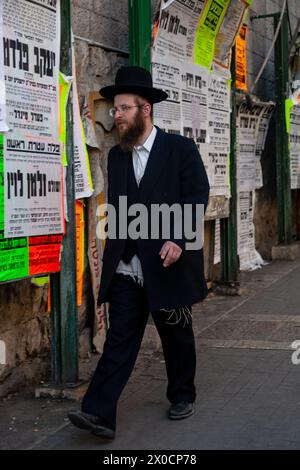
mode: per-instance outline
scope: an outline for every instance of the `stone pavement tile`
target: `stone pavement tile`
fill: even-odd
[[[204,389],[202,390],[207,390],[211,388],[217,387],[223,390],[223,387],[228,385],[239,379],[239,375],[235,372],[228,372],[225,374],[220,375],[220,373],[212,371],[205,374],[205,377],[201,377],[200,373],[197,374],[196,379],[197,386],[199,390]]]
[[[237,321],[233,322],[227,319],[225,320],[221,320],[216,323],[209,328],[202,332],[198,335],[198,339],[210,339],[235,340],[239,339],[244,331],[249,327],[250,323],[241,321]]]
[[[239,296],[229,297],[211,295],[203,301],[205,302],[198,303],[193,306],[193,318],[196,320],[198,317],[209,318],[217,316],[219,317],[225,314],[225,313],[233,308],[235,308],[245,300]]]
[[[300,275],[300,268],[298,267],[285,277],[281,278],[275,283],[262,291],[258,292],[257,296],[251,298],[241,307],[241,311],[245,310],[249,314],[256,314],[259,307],[259,312],[262,314],[268,314],[293,315],[300,314],[299,307],[299,297],[300,293],[298,288]]]
[[[262,448],[266,448],[268,450],[279,450],[294,451],[299,450],[300,446],[300,440],[292,441],[288,439],[284,439],[284,437],[279,434],[276,437],[272,436],[267,440],[265,446]]]
[[[299,416],[299,412],[293,419],[291,418],[284,420],[280,416],[276,416],[275,420],[272,416],[266,421],[266,425],[269,430],[268,436],[280,434],[281,437],[286,440],[290,439],[294,441],[297,440],[300,442]]]
[[[250,381],[245,381],[244,383],[238,380],[238,378],[236,382],[226,386],[227,387],[219,392],[227,396],[231,396],[234,400],[238,399],[245,402],[246,400],[251,399],[257,395],[265,383],[267,379],[263,378],[259,381],[255,380],[251,383]]]
[[[290,406],[299,401],[299,391],[298,387],[290,385],[288,387],[285,383],[281,382],[283,383],[279,384],[275,390],[272,390],[272,398],[277,399],[279,403],[283,401],[288,402]],[[270,387],[272,387],[274,383],[270,382]],[[264,393],[264,391],[262,387],[260,392]]]
[[[251,378],[251,376],[258,378],[259,381],[261,376],[265,376],[269,379],[273,372],[277,375],[278,361],[269,357],[265,358],[257,357],[255,361],[250,362],[241,369],[239,374],[241,377],[248,376]],[[267,353],[268,351],[264,351]]]
[[[196,404],[196,413],[197,417],[201,420],[210,418],[214,415],[218,415],[227,405],[231,398],[229,397],[209,397],[209,395],[201,395],[198,393]]]
[[[247,424],[243,432],[247,433],[251,438],[249,442],[257,446],[276,449],[287,448],[300,448],[299,419],[299,414],[297,417],[297,422],[289,420],[285,422],[282,414],[273,415],[267,418],[263,424],[257,420]]]
[[[280,326],[279,322],[263,321],[257,321],[253,322],[247,322],[247,327],[243,332],[242,330],[239,339],[251,339],[260,340],[268,338],[273,334],[275,334]]]
[[[280,341],[284,340],[290,343],[290,344],[295,341],[300,339],[300,326],[299,324],[291,323],[285,323],[276,331],[272,333],[269,337],[270,340],[275,341]]]
[[[199,336],[200,333],[201,335],[201,332],[206,330],[213,324],[218,321],[219,321],[219,317],[214,315],[213,317],[202,316],[202,317],[195,319],[194,317],[193,325],[194,333],[195,337]]]
[[[229,440],[226,439],[215,444],[213,448],[221,450],[299,450],[300,444],[299,440],[294,441],[286,438],[279,433],[274,435],[274,433],[270,434],[270,430],[266,428],[260,431],[256,430],[257,436],[253,438],[249,437],[249,435],[247,431],[242,432],[238,435],[234,436],[234,438]]]
[[[45,400],[35,399],[30,395],[23,395],[19,394],[11,400],[0,401],[0,449],[10,450],[19,449],[25,449],[40,439],[48,437],[53,432],[67,424],[66,417],[68,411],[74,407],[74,402],[59,400]]]
[[[299,390],[300,390],[300,367],[299,365],[297,366],[293,366],[293,370],[287,374],[285,378],[285,382],[286,386],[291,386]]]
[[[254,322],[269,322],[284,323],[286,322],[300,324],[300,315],[282,315],[274,313],[275,314],[268,314],[260,313],[258,308],[258,313],[255,314],[242,312],[242,313],[237,309],[230,314],[230,318],[232,321],[234,320]]]

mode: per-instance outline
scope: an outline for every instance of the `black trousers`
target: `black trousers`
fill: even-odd
[[[101,417],[111,428],[116,429],[116,416],[118,399],[129,378],[134,366],[140,347],[149,315],[148,307],[144,288],[140,286],[129,276],[116,273],[110,285],[109,294],[110,305],[109,312],[110,325],[107,334],[102,354],[88,389],[82,401],[82,411]],[[184,401],[194,402],[196,397],[194,382],[196,363],[195,341],[192,326],[191,307],[187,306],[189,310],[185,309],[186,315],[182,309],[175,312],[165,311],[151,312],[161,340],[165,359],[168,379],[167,397],[172,404]]]

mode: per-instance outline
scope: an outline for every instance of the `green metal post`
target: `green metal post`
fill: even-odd
[[[66,225],[66,233],[63,240],[63,248],[61,260],[61,269],[60,274],[53,275],[51,279],[52,307],[52,351],[53,355],[52,360],[52,377],[54,384],[59,385],[78,382],[78,344],[77,321],[76,290],[76,234],[75,211],[74,167],[73,150],[73,111],[70,99],[67,106],[67,137],[66,148],[68,164],[66,171],[66,192],[68,221]],[[68,76],[72,76],[71,20],[71,7],[70,0],[65,0],[61,2],[61,71]]]
[[[60,274],[52,274],[50,282],[51,314],[51,360],[52,382],[53,384],[57,385],[61,383],[61,345],[60,308]]]
[[[278,231],[280,244],[289,244],[292,240],[292,214],[291,191],[290,166],[289,143],[289,138],[286,126],[285,113],[285,101],[288,97],[289,67],[289,52],[288,22],[287,11],[283,15],[282,23],[275,47],[276,92],[276,103],[277,101],[275,120],[276,118],[276,141],[277,195],[278,217]],[[276,31],[281,14],[276,14],[274,18],[274,27]]]
[[[223,284],[236,284],[238,281],[238,268],[239,270],[237,243],[237,200],[238,196],[237,187],[237,162],[236,157],[237,153],[236,144],[237,139],[236,130],[236,121],[237,117],[236,106],[236,87],[235,89],[236,75],[235,46],[232,51],[232,62],[231,66],[232,80],[231,105],[231,122],[230,126],[231,130],[230,168],[230,185],[231,189],[230,208],[230,213],[229,218],[221,219],[221,242],[222,280]]]
[[[130,65],[140,66],[150,70],[151,58],[152,29],[151,6],[151,0],[128,0],[129,30],[129,41],[130,61]]]

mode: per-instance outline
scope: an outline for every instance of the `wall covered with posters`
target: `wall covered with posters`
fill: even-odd
[[[152,58],[152,67],[155,84],[169,93],[169,99],[155,107],[155,122],[169,133],[180,133],[195,140],[205,164],[211,185],[211,203],[207,211],[208,219],[225,217],[214,210],[215,206],[224,208],[230,197],[229,175],[230,121],[231,104],[230,99],[231,76],[230,72],[231,52],[232,44],[236,45],[236,86],[241,92],[238,99],[237,144],[238,176],[238,245],[241,270],[254,269],[264,264],[263,257],[270,260],[272,247],[277,243],[276,184],[274,149],[274,127],[272,118],[275,99],[275,88],[274,51],[255,88],[254,83],[271,45],[274,35],[273,19],[267,18],[253,22],[252,16],[280,12],[283,1],[245,1],[239,0],[215,2],[211,0],[163,0],[156,4],[156,24]],[[293,189],[299,178],[299,164],[296,144],[293,143],[291,169]],[[291,30],[296,27],[296,18],[299,8],[293,1],[289,6]],[[296,116],[293,108],[292,120]],[[242,102],[247,95],[246,104]]]
[[[229,177],[230,157],[230,149],[231,87],[232,83],[230,66],[231,62],[232,46],[237,42],[236,52],[237,74],[236,87],[247,92],[247,34],[246,15],[252,2],[242,0],[224,1],[216,3],[212,0],[201,0],[193,1],[179,0],[167,1],[161,0],[154,39],[152,58],[152,69],[155,86],[165,89],[169,96],[168,100],[155,106],[154,111],[154,122],[167,132],[180,134],[193,139],[197,145],[207,171],[210,183],[210,200],[223,198],[223,208],[231,197]],[[255,190],[263,186],[262,168],[260,162],[273,109],[272,103],[260,103],[251,109],[245,104],[239,105],[237,126],[238,194],[238,251],[241,270],[253,269],[262,265],[263,261],[255,247],[254,213],[255,199]],[[219,220],[222,215],[212,211],[210,203],[207,212],[207,218]],[[218,243],[215,250],[219,250]],[[220,260],[220,255],[215,258]]]
[[[43,352],[48,356],[49,342],[49,317],[48,274],[59,272],[63,236],[68,219],[65,200],[65,171],[68,164],[66,153],[66,104],[72,84],[72,94],[74,114],[75,199],[92,196],[93,191],[88,154],[86,148],[79,107],[76,83],[71,77],[63,77],[60,73],[60,0],[55,1],[1,0],[0,5],[0,183],[0,337],[6,343],[7,363],[0,371],[0,384],[7,376],[6,388],[18,381],[24,372],[10,373],[16,364],[31,361],[32,368],[39,376],[39,371],[45,368]],[[84,230],[83,218],[78,218],[77,230],[78,248],[78,280],[79,294],[82,285]],[[82,303],[82,296],[78,295],[78,305]],[[0,395],[4,392],[0,386]],[[73,74],[75,78],[75,62]]]
[[[60,1],[49,3],[39,0],[30,3],[26,0],[0,0],[0,41],[1,45],[0,62],[0,265],[0,289],[0,337],[6,343],[7,363],[0,371],[0,384],[6,379],[5,386],[0,385],[0,396],[8,388],[26,376],[40,375],[49,346],[49,318],[47,312],[47,286],[37,287],[29,280],[13,282],[31,276],[34,283],[34,276],[60,270],[60,256],[62,237],[64,231],[62,149],[59,139],[60,107],[59,102],[60,20]],[[14,365],[28,362],[28,366],[13,373]]]
[[[267,260],[271,260],[271,248],[277,244],[278,231],[277,222],[276,188],[275,131],[274,116],[270,122],[270,127],[264,150],[262,153],[261,162],[263,178],[263,186],[255,191],[255,202],[254,219],[256,247],[263,258]],[[247,81],[248,89],[252,90],[253,84],[259,72],[271,45],[274,35],[274,27],[272,18],[267,18],[260,20],[248,20],[247,35]],[[275,88],[276,73],[273,52],[263,73],[257,85],[253,91],[263,102],[276,101]],[[251,16],[268,14],[280,12],[283,4],[283,0],[253,0],[251,11]],[[289,35],[294,33],[300,13],[300,2],[288,0],[290,28],[291,28]],[[297,208],[298,202],[297,190],[292,190],[293,210],[293,217],[295,220],[299,212]],[[297,232],[297,224],[295,223],[293,227],[293,234],[296,239]],[[293,170],[295,176],[295,159],[293,159]]]
[[[6,16],[16,18],[17,6],[21,5],[23,17],[20,28],[29,24],[33,29],[29,32],[17,31],[17,37],[6,37],[16,42],[5,42],[6,49],[0,48],[0,61],[4,64],[3,52],[11,67],[10,90],[7,99],[6,92],[4,67],[0,67],[0,184],[0,249],[5,263],[5,283],[0,285],[0,339],[6,342],[7,364],[0,367],[0,397],[15,389],[22,383],[44,379],[47,373],[50,356],[48,296],[47,278],[26,278],[40,272],[53,272],[59,270],[59,257],[62,235],[33,235],[21,237],[5,238],[1,233],[4,223],[4,133],[10,130],[8,119],[14,120],[13,112],[19,123],[16,140],[21,138],[22,133],[27,134],[26,121],[30,119],[33,130],[30,149],[38,142],[51,138],[51,132],[57,129],[56,145],[60,145],[63,176],[66,162],[63,143],[65,139],[64,112],[66,99],[70,90],[69,77],[59,76],[59,36],[53,31],[60,24],[54,17],[54,13],[47,9],[52,29],[47,26],[46,15],[38,9],[40,1],[33,2],[9,0]],[[93,195],[84,206],[77,204],[76,219],[77,244],[81,248],[77,252],[78,301],[79,327],[80,332],[79,345],[80,356],[85,357],[91,352],[91,335],[95,335],[95,347],[101,347],[105,325],[103,312],[97,310],[95,318],[96,328],[93,327],[93,309],[101,271],[101,252],[96,239],[87,235],[94,230],[94,223],[88,228],[84,226],[85,216],[90,223],[99,197],[103,197],[106,186],[106,163],[107,151],[116,141],[113,124],[108,116],[106,103],[98,104],[94,111],[90,109],[91,96],[112,79],[120,65],[128,61],[128,31],[127,0],[87,2],[72,0],[72,27],[74,35],[74,48],[76,69],[73,73],[77,80],[73,84],[73,93],[78,94],[78,102],[74,100],[75,116],[83,115],[91,169],[90,173],[85,163],[87,158],[86,147],[82,145],[80,120],[74,120],[74,135],[80,138],[74,142],[75,152],[76,197],[81,198]],[[34,110],[14,107],[13,85],[17,89],[26,78],[31,90],[35,90],[36,99],[44,102],[34,102]],[[11,196],[16,197],[13,188],[17,188],[19,199],[21,188],[21,167],[9,173],[16,173],[17,183],[14,174],[10,180]],[[45,173],[42,153],[39,157],[40,167],[36,168],[36,178]],[[23,178],[23,197],[28,194],[27,179],[27,173]],[[36,44],[30,41],[32,36],[38,37],[41,51],[35,50]],[[6,27],[0,20],[0,35],[2,39]],[[6,0],[0,0],[0,18],[4,17],[2,6]],[[38,195],[40,189],[38,179],[36,179],[36,190]],[[108,50],[98,46],[98,42],[107,46]],[[59,110],[57,106],[57,91],[59,91]],[[21,100],[26,105],[26,94]],[[26,10],[26,3],[30,4],[31,9]],[[60,114],[60,119],[56,120],[55,113]],[[22,148],[20,143],[18,151],[20,156]],[[57,90],[54,84],[59,79]],[[11,94],[11,105],[7,102]],[[96,133],[92,124],[95,120]],[[37,36],[38,28],[42,37]],[[33,11],[33,3],[38,10]],[[45,119],[40,118],[45,111]],[[40,135],[35,131],[40,127]],[[33,189],[35,192],[35,183],[33,178]],[[23,207],[19,204],[19,214]],[[10,159],[13,166],[13,154]],[[61,189],[57,184],[54,189]]]

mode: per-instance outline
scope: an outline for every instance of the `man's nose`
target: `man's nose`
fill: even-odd
[[[116,108],[115,109],[115,117],[116,117],[122,114],[122,111],[120,109]]]

